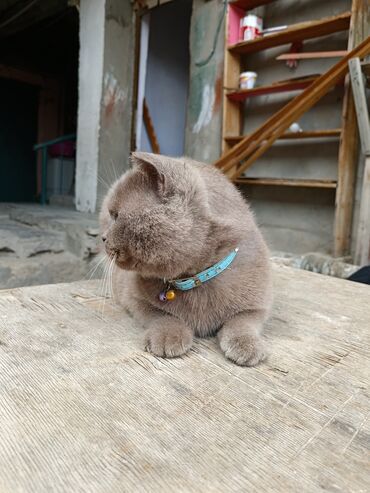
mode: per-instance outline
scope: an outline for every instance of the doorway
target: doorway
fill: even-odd
[[[0,202],[34,201],[36,197],[36,161],[33,146],[36,140],[37,128],[38,90],[33,86],[0,78],[0,195]]]
[[[189,65],[190,61],[189,44],[190,25],[192,6],[192,0],[176,0],[152,9],[142,17],[141,30],[138,93],[137,122],[136,129],[136,148],[143,151],[160,153],[173,156],[180,156],[184,154],[186,114],[189,84]],[[153,148],[153,131],[158,144],[158,149]],[[152,129],[148,131],[148,116]],[[143,115],[144,105],[146,109]]]

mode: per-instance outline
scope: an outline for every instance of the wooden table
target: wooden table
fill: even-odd
[[[370,488],[370,363],[370,287],[276,265],[275,270],[276,299],[272,317],[265,332],[272,353],[267,363],[253,369],[238,367],[225,360],[214,340],[198,340],[189,354],[179,359],[163,360],[142,351],[142,330],[107,299],[102,319],[98,282],[86,282],[0,291],[0,493],[89,492],[202,492],[368,492]]]

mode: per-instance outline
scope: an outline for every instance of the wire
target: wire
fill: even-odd
[[[213,56],[216,50],[217,43],[223,20],[224,20],[225,15],[227,6],[227,0],[223,0],[223,7],[216,30],[212,49],[209,54],[206,58],[200,61],[195,62],[195,66],[199,67],[203,66],[209,63],[209,62]]]
[[[31,0],[29,4],[25,6],[25,7],[8,19],[1,24],[0,25],[0,29],[10,24],[10,23],[18,18],[26,12],[35,4],[39,2],[39,0]]]

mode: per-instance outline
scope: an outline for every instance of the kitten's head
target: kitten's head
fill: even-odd
[[[134,270],[145,276],[161,278],[175,278],[187,272],[191,272],[204,254],[211,231],[212,225],[210,218],[206,187],[195,167],[181,159],[140,152],[135,152],[131,157],[133,168],[114,183],[103,202],[100,218],[102,238],[106,252],[110,257],[115,256],[117,265],[123,269]]]

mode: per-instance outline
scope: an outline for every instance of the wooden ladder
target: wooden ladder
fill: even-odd
[[[297,24],[281,32],[250,41],[227,44],[230,39],[228,24],[236,14],[234,9],[245,8],[250,9],[273,1],[253,0],[237,0],[229,5],[227,20],[224,78],[224,88],[235,88],[238,84],[238,80],[242,65],[241,55],[300,40],[308,39],[343,30],[349,29],[348,53],[326,73],[307,80],[294,80],[283,82],[283,90],[304,89],[302,93],[293,99],[251,134],[246,136],[241,136],[242,120],[242,109],[238,102],[258,93],[277,92],[277,84],[250,90],[226,90],[224,97],[223,130],[223,155],[214,164],[225,172],[234,182],[242,184],[276,185],[327,188],[336,188],[336,198],[334,236],[334,252],[338,257],[349,253],[355,176],[357,164],[358,134],[353,98],[348,77],[345,82],[345,91],[342,115],[342,128],[291,134],[286,133],[288,127],[317,103],[325,94],[346,77],[348,70],[348,61],[354,57],[362,58],[370,53],[370,37],[364,40],[366,29],[366,22],[369,16],[369,8],[367,0],[352,0],[352,11],[328,18]],[[305,138],[340,136],[338,164],[338,180],[296,180],[248,178],[241,175],[280,138]]]

